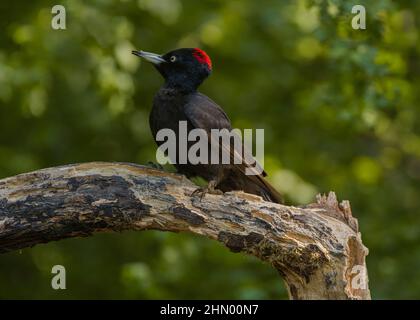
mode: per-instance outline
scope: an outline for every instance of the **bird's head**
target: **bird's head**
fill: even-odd
[[[210,58],[203,50],[196,48],[183,48],[174,50],[162,55],[143,51],[132,51],[133,54],[151,62],[164,78],[166,82],[166,86],[187,91],[195,91],[198,87],[210,74],[212,70],[212,64]]]

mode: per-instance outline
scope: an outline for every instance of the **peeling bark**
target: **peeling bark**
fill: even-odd
[[[352,216],[349,203],[345,201],[339,204],[334,193],[324,196],[318,196],[316,203],[303,207],[286,206],[263,201],[260,197],[240,192],[229,192],[222,196],[207,194],[203,199],[190,195],[197,187],[183,176],[133,164],[96,162],[45,169],[0,180],[0,253],[6,252],[71,237],[85,237],[97,232],[150,229],[176,232],[185,231],[201,235],[221,242],[233,252],[243,252],[255,256],[276,268],[285,281],[291,299],[370,299],[365,260],[368,250],[362,243],[356,219]]]

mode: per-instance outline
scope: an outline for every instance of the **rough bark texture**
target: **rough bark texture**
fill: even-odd
[[[0,253],[6,252],[64,238],[86,236],[98,232],[151,229],[176,232],[187,231],[220,241],[234,252],[244,252],[255,256],[276,268],[285,281],[292,299],[370,299],[365,261],[368,250],[363,246],[356,219],[352,217],[349,202],[339,204],[334,193],[318,197],[316,203],[303,207],[285,206],[263,201],[259,197],[239,192],[226,193],[222,196],[208,194],[203,199],[190,195],[197,187],[183,176],[169,173],[138,165],[118,163],[89,163],[51,168],[0,180]]]

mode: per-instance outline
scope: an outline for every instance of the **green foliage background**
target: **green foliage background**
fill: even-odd
[[[302,204],[312,202],[316,193],[335,190],[341,199],[349,199],[360,224],[364,242],[370,250],[368,268],[373,298],[420,298],[420,183],[420,156],[419,101],[420,89],[419,1],[275,0],[262,1],[182,0],[98,0],[94,1],[68,0],[60,1],[67,8],[67,30],[52,30],[51,25],[51,8],[57,1],[29,1],[17,0],[0,2],[0,178],[49,166],[98,160],[144,163],[155,159],[155,148],[147,122],[153,96],[162,81],[154,69],[129,53],[133,48],[157,52],[165,52],[178,47],[202,47],[213,58],[214,72],[200,90],[223,106],[237,128],[265,128],[266,169],[271,181],[287,196],[289,203]],[[218,243],[192,235],[149,232],[98,235],[87,239],[70,239],[0,256],[0,298],[260,298],[275,299],[287,297],[284,287],[275,271],[253,258],[231,253]],[[67,269],[67,290],[53,291],[50,286],[51,266],[62,263]],[[367,12],[367,31],[351,29],[352,5],[365,4]]]

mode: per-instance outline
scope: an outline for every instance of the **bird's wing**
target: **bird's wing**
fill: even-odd
[[[188,120],[194,128],[205,129],[211,140],[215,140],[211,134],[211,129],[226,129],[231,130],[231,124],[229,118],[220,106],[206,96],[200,93],[195,93],[190,98],[185,107],[184,112]],[[242,144],[242,140],[238,136],[238,141],[241,141],[240,145],[230,143],[229,145],[222,140],[221,146],[222,152],[229,152],[231,162],[229,163],[234,165],[234,158],[239,159],[241,163],[235,166],[237,168],[245,174],[245,169],[247,168],[255,174],[265,176],[267,175],[260,165],[252,156],[248,149]],[[220,141],[214,141],[215,145],[219,145]],[[236,136],[233,132],[232,134]]]
[[[201,93],[195,93],[191,95],[186,105],[184,110],[185,114],[190,122],[192,123],[195,128],[200,128],[210,132],[211,129],[227,129],[231,130],[231,125],[230,121],[228,117],[221,107],[209,98]]]

